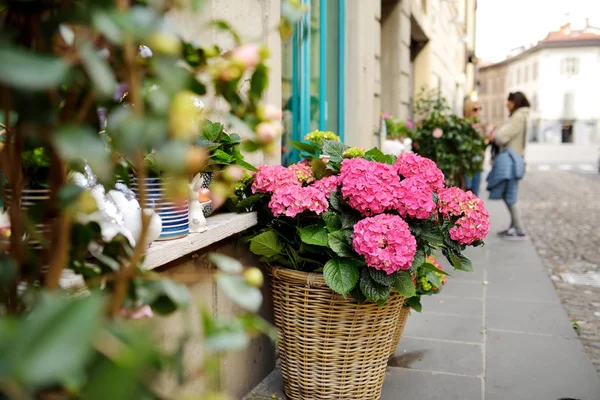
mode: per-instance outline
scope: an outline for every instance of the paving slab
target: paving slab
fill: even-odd
[[[516,299],[557,304],[561,304],[557,296],[554,287],[547,276],[541,271],[528,271],[522,268],[506,266],[488,270],[487,296],[511,299]]]
[[[419,371],[400,368],[391,368],[386,377],[381,400],[482,400],[482,382],[481,378],[443,374],[436,373],[425,371]]]
[[[400,367],[408,369],[427,370],[427,371],[457,374],[475,377],[480,377],[483,372],[483,351],[482,344],[471,344],[450,342],[418,338],[406,337],[401,339],[395,355],[391,357],[388,365],[392,367]]]
[[[482,316],[483,310],[483,299],[476,299],[460,297],[452,297],[445,295],[445,291],[442,291],[443,294],[432,296],[424,296],[420,299],[424,310],[431,312],[452,314],[468,316]],[[412,311],[413,315],[416,312]]]
[[[481,343],[483,340],[483,322],[482,317],[462,316],[451,314],[424,312],[422,313],[414,313],[409,316],[403,335],[407,336],[445,340],[471,343]]]
[[[600,400],[600,380],[578,339],[569,339],[553,336],[546,336],[495,331],[490,329],[487,336],[486,353],[486,400],[553,400],[565,398],[584,400]]]
[[[566,312],[561,304],[549,304],[519,300],[496,298],[488,298],[487,302],[486,319],[487,317],[486,326],[489,329],[497,329],[529,333],[544,334],[567,337],[577,337],[577,333],[569,324],[556,322],[569,320]]]
[[[454,280],[452,278],[448,278],[447,284],[443,288],[439,295],[441,295],[453,297],[483,299],[483,285],[482,281],[476,281]]]

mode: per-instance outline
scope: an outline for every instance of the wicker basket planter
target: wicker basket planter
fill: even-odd
[[[390,357],[394,356],[403,332],[406,325],[407,319],[410,313],[410,306],[403,306],[401,310],[396,329],[391,346]]]
[[[290,400],[317,400],[330,399],[375,400],[380,398],[390,350],[397,328],[397,324],[405,298],[394,292],[383,307],[371,303],[359,304],[349,298],[345,299],[327,287],[321,273],[309,273],[276,267],[271,269],[275,323],[279,332],[279,355],[281,362],[285,393]]]

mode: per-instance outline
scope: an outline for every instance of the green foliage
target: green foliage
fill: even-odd
[[[448,186],[455,186],[464,187],[464,178],[482,170],[486,145],[485,138],[472,126],[475,122],[450,113],[444,99],[439,97],[435,94],[423,92],[413,105],[415,111],[421,118],[411,136],[413,143],[413,151],[422,156],[433,160],[445,175]],[[437,129],[441,129],[442,133],[441,137],[437,138],[432,133]]]
[[[253,237],[250,241],[250,250],[255,254],[264,256],[268,257],[272,257],[277,255],[281,253],[283,249],[283,245],[277,233],[273,230],[268,230],[264,232]]]
[[[412,276],[409,272],[405,271],[401,271],[396,274],[394,285],[399,294],[408,298],[412,297],[416,294]]]
[[[303,228],[298,228],[300,238],[302,242],[311,245],[324,246],[328,246],[328,232],[326,228],[322,226],[318,225],[313,225]]]
[[[174,367],[181,381],[186,378],[181,366],[185,343],[180,343],[175,355],[159,351],[147,328],[141,330],[119,317],[147,307],[159,314],[186,309],[191,298],[185,286],[142,268],[146,245],[139,240],[136,248],[124,234],[103,231],[94,214],[96,203],[91,193],[69,182],[70,173],[89,165],[107,192],[118,179],[128,182],[131,165],[138,176],[169,176],[182,183],[201,168],[206,153],[212,170],[234,164],[253,170],[242,158],[240,147],[270,151],[273,144],[256,133],[259,123],[274,123],[259,112],[268,82],[267,49],[257,45],[259,62],[248,66],[213,44],[198,46],[166,31],[166,9],[181,5],[142,1],[124,2],[84,1],[67,8],[57,2],[4,2],[0,19],[3,34],[0,45],[0,85],[4,90],[0,107],[1,175],[13,197],[22,189],[49,189],[48,198],[11,214],[14,244],[0,247],[0,398],[84,398],[88,399],[159,398],[149,384],[157,372]],[[247,276],[238,262],[216,255],[213,260],[219,267],[216,285],[249,313],[236,318],[218,319],[206,314],[202,321],[208,353],[219,352],[248,343],[250,331],[275,335],[269,324],[252,314],[263,301],[255,268]],[[295,264],[318,263],[311,244],[300,254],[284,248],[280,234],[274,230],[251,243],[254,250],[274,259],[285,249]],[[66,267],[84,279],[84,285],[65,297],[58,280]],[[205,110],[227,124],[204,122],[200,97],[209,93],[226,111]],[[229,33],[237,46],[243,40],[229,23],[214,20],[214,28]],[[284,0],[287,11],[282,20],[287,26],[298,18],[298,8]],[[262,196],[249,196],[236,204],[245,210],[259,204]],[[195,368],[213,375],[217,362],[209,357],[206,364]],[[225,195],[234,190],[234,178],[221,183]],[[239,132],[252,132],[244,139],[229,131],[234,124]],[[192,0],[196,11],[200,2]],[[41,248],[31,245],[35,239]]]
[[[238,134],[225,132],[223,124],[206,120],[202,130],[201,136],[196,141],[196,145],[205,149],[209,152],[209,162],[205,170],[212,171],[221,170],[228,165],[238,165],[250,170],[256,170],[253,166],[245,162],[244,158],[240,150],[242,139]]]
[[[402,140],[410,137],[411,133],[411,129],[403,122],[392,116],[385,119],[386,129],[386,135],[387,139],[392,140]]]
[[[346,259],[330,259],[325,265],[323,271],[323,275],[326,282],[331,289],[345,296],[356,286],[359,278],[359,269],[354,261]]]
[[[360,289],[365,297],[369,300],[375,302],[379,304],[384,304],[389,296],[391,287],[390,285],[384,285],[379,283],[372,278],[367,268],[362,268],[360,275]]]

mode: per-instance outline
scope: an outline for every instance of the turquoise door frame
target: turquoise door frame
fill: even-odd
[[[345,53],[344,49],[345,43],[344,37],[345,27],[344,19],[345,13],[345,0],[320,0],[319,5],[319,120],[318,126],[320,130],[326,130],[326,120],[328,111],[327,102],[327,61],[336,56],[338,62],[337,85],[338,107],[337,112],[337,133],[343,141],[344,137],[344,63]],[[292,141],[303,141],[305,135],[311,131],[310,123],[311,119],[311,20],[312,14],[309,10],[296,25],[292,41],[293,67],[291,107],[293,115],[293,124]],[[338,54],[329,54],[327,50],[327,17],[328,13],[327,4],[331,4],[335,1],[337,2],[338,21]],[[299,161],[299,153],[292,149],[289,160],[295,162]],[[310,6],[312,0],[302,0],[303,4]]]

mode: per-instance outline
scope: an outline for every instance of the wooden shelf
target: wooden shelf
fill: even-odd
[[[211,245],[217,242],[233,235],[241,232],[257,224],[257,214],[254,212],[241,214],[233,213],[224,213],[211,216],[207,218],[207,231],[200,233],[191,233],[183,238],[167,241],[155,241],[150,247],[145,258],[144,269],[153,269],[161,266]]]

